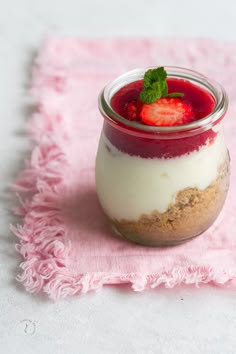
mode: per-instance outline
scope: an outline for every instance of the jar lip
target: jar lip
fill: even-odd
[[[130,121],[115,112],[111,106],[110,101],[115,92],[124,86],[132,82],[142,79],[145,73],[148,69],[152,69],[157,67],[140,68],[134,69],[119,76],[104,87],[99,96],[99,108],[103,116],[116,126],[119,122],[128,129],[130,128],[140,132],[153,133],[175,133],[192,130],[196,130],[204,128],[206,129],[219,119],[226,113],[228,106],[228,97],[223,87],[218,83],[208,78],[202,74],[196,71],[181,67],[169,66],[165,66],[165,70],[167,71],[167,76],[171,78],[183,79],[199,85],[212,94],[216,102],[215,108],[210,114],[203,118],[187,124],[176,126],[150,126],[139,123],[138,122]]]

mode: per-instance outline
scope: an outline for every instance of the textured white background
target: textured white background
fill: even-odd
[[[151,292],[137,294],[123,288],[118,289],[106,288],[100,292],[72,298],[58,303],[54,303],[41,296],[33,296],[26,294],[14,280],[20,260],[14,250],[15,238],[8,232],[8,223],[14,220],[9,211],[12,201],[5,189],[22,166],[22,159],[26,156],[29,143],[23,133],[24,121],[30,112],[25,107],[26,98],[25,89],[33,54],[44,35],[50,32],[90,37],[147,36],[218,38],[228,40],[236,40],[235,0],[214,1],[208,0],[189,1],[163,0],[120,0],[116,1],[68,0],[1,0],[0,23],[0,118],[1,122],[0,137],[0,217],[0,353],[5,354],[65,354],[163,354],[222,354],[236,353],[236,290],[228,290],[206,287],[199,289],[185,287],[172,290],[159,289]]]

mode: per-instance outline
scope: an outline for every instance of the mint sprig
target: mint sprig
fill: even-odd
[[[167,78],[167,73],[164,68],[165,67],[159,67],[154,69],[150,69],[145,73],[144,78],[143,86],[144,86],[143,90],[140,93],[140,99],[143,103],[147,104],[152,103],[158,100],[159,98],[164,97],[172,97],[170,98],[178,97],[182,97],[185,95],[182,93],[178,92],[168,93],[168,88],[166,80]]]

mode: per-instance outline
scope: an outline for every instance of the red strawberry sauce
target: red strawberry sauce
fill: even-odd
[[[135,136],[135,130],[128,126],[126,126],[130,131],[125,132],[119,129],[120,122],[116,128],[105,120],[104,131],[106,136],[114,146],[123,152],[133,155],[149,158],[157,157],[168,158],[179,156],[199,149],[201,146],[205,145],[207,141],[213,141],[216,135],[216,133],[211,129],[199,134],[192,136],[187,136],[183,138],[177,138],[173,139],[173,134],[171,139],[158,139],[154,133],[147,134],[147,137],[141,137],[137,134]],[[185,94],[182,100],[192,105],[195,115],[196,120],[203,118],[211,113],[215,106],[215,100],[208,92],[197,86],[187,81],[180,79],[171,79],[167,79],[168,87],[168,92],[181,92]],[[123,87],[111,98],[111,105],[114,111],[125,118],[128,118],[127,113],[127,104],[132,101],[138,99],[139,94],[143,87],[143,80],[138,80]]]

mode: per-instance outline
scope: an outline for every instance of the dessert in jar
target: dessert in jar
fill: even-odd
[[[228,105],[227,95],[221,86],[197,72],[181,68],[168,67],[137,69],[120,76],[105,87],[99,97],[99,108],[104,118],[104,123],[96,159],[96,188],[100,204],[116,232],[130,241],[150,246],[168,246],[180,244],[204,232],[215,221],[223,206],[229,186],[229,155],[225,143],[222,124]]]

